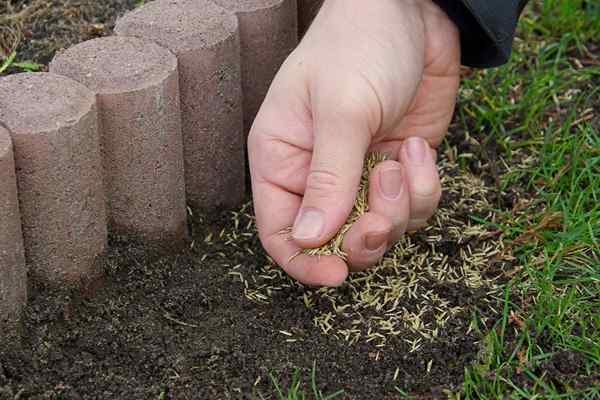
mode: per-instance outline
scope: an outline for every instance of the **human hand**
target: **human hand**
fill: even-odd
[[[376,263],[390,245],[400,238],[406,230],[422,227],[437,207],[441,192],[433,149],[442,141],[452,116],[459,83],[460,51],[458,31],[446,15],[430,0],[325,0],[320,12],[300,44],[279,71],[256,118],[248,140],[249,157],[256,218],[260,239],[267,252],[289,275],[305,284],[332,286],[339,285],[346,279],[349,270],[361,270]],[[370,175],[369,210],[349,229],[342,248],[348,255],[348,264],[336,256],[296,255],[301,248],[319,247],[333,237],[347,219],[355,199],[365,156],[370,150],[386,153],[392,159],[380,163]],[[280,232],[293,225],[292,241]]]

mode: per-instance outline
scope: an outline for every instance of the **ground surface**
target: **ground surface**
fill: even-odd
[[[107,34],[112,30],[116,17],[120,15],[125,11],[134,7],[142,2],[135,0],[111,0],[99,1],[77,0],[3,0],[0,4],[0,58],[8,57],[15,50],[19,60],[33,61],[42,68],[50,61],[56,52],[82,41]],[[11,66],[8,72],[19,72],[19,67]]]
[[[344,389],[343,398],[370,399],[395,398],[496,398],[509,394],[514,398],[544,397],[593,398],[600,396],[600,256],[597,251],[600,234],[600,122],[595,110],[600,106],[599,15],[590,2],[549,0],[533,2],[522,19],[512,63],[498,70],[466,72],[450,137],[440,150],[444,192],[443,203],[430,228],[407,237],[371,272],[356,276],[341,289],[311,290],[286,279],[262,251],[255,234],[250,207],[209,216],[195,215],[191,248],[174,256],[160,257],[146,244],[115,238],[104,263],[108,278],[105,287],[93,297],[65,293],[34,295],[27,310],[23,348],[0,356],[0,399],[159,398],[298,398],[303,391],[311,398],[310,372],[316,364],[316,386],[325,394]],[[42,68],[59,48],[109,32],[116,16],[139,1],[35,0],[0,3],[0,63],[6,73]],[[297,392],[291,381],[297,370],[303,381]]]

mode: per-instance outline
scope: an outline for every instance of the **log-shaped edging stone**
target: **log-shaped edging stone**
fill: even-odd
[[[308,29],[314,18],[318,12],[323,1],[324,0],[298,0],[298,30],[301,37]]]
[[[242,82],[244,102],[244,122],[245,132],[248,133],[272,81],[283,62],[296,46],[298,41],[297,12],[297,5],[296,0],[213,0],[219,5],[236,14],[238,18],[240,27],[242,73]]]
[[[94,94],[82,85],[68,78],[48,73],[21,73],[0,79],[0,120],[10,131],[13,142],[26,259],[29,266],[29,276],[42,285],[58,288],[72,287],[93,282],[98,278],[96,259],[105,250],[107,233],[97,119],[96,101]]]
[[[7,130],[0,126],[0,351],[18,342],[19,334],[19,323],[22,311],[27,299],[27,273],[25,261],[19,208],[18,203],[17,188],[12,141]]]
[[[118,35],[138,37],[154,41],[173,52],[177,57],[179,64],[185,171],[186,195],[188,203],[195,209],[212,210],[239,206],[243,201],[245,193],[245,139],[243,133],[242,120],[239,33],[236,17],[209,0],[156,0],[128,13],[117,21],[115,31]]]
[[[135,236],[165,244],[181,243],[187,235],[185,189],[177,61],[173,53],[155,43],[136,38],[115,36],[86,41],[58,54],[50,64],[50,71],[74,79],[87,87],[97,95],[109,231],[114,233]]]

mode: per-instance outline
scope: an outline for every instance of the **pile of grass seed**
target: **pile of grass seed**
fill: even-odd
[[[350,213],[348,218],[345,223],[331,240],[318,248],[311,248],[300,251],[290,258],[292,259],[302,253],[314,256],[327,256],[332,255],[337,256],[346,261],[348,255],[343,251],[342,247],[345,236],[355,222],[369,210],[368,203],[369,177],[373,169],[378,163],[388,158],[384,153],[373,152],[366,157],[363,169],[355,202],[353,208]],[[289,240],[291,240],[292,227],[288,227],[279,233],[283,235],[287,235]]]
[[[425,341],[433,341],[445,336],[445,327],[461,324],[466,335],[477,326],[465,322],[476,311],[478,323],[486,324],[489,317],[497,315],[502,299],[502,291],[496,281],[507,270],[513,268],[514,259],[509,248],[505,248],[498,232],[476,221],[494,218],[486,186],[479,178],[461,170],[455,163],[442,159],[440,165],[441,178],[444,193],[441,205],[428,227],[416,233],[407,235],[389,251],[379,263],[368,271],[352,274],[342,287],[313,289],[304,286],[289,278],[267,255],[264,264],[250,270],[244,264],[224,265],[230,269],[229,274],[243,284],[243,295],[252,302],[268,304],[282,291],[301,290],[297,301],[311,311],[314,325],[321,333],[352,344],[360,342],[369,343],[376,347],[385,347],[391,338],[403,341],[410,352],[418,351]],[[232,213],[233,224],[216,238],[223,244],[248,250],[252,259],[258,258],[243,243],[244,238],[256,237],[254,219],[247,207],[239,212]],[[358,199],[349,219],[351,223],[369,208],[365,200],[369,172],[382,158],[378,156],[366,163]],[[333,240],[322,248],[309,250],[310,254],[334,254],[344,257],[340,247],[348,223]],[[289,331],[281,331],[288,342],[303,340],[302,334],[297,334],[291,326]],[[479,310],[473,310],[470,303],[478,303]]]
[[[347,261],[347,256],[342,249],[343,241],[345,236],[355,222],[369,210],[368,203],[369,177],[373,169],[378,163],[387,159],[387,155],[380,153],[374,152],[369,154],[365,161],[356,198],[353,208],[346,222],[339,231],[329,242],[318,248],[310,249],[306,249],[304,253],[315,256],[332,255],[337,256]]]

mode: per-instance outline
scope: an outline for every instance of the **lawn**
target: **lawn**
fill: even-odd
[[[600,101],[600,62],[599,58],[600,8],[589,3],[574,1],[533,2],[522,19],[512,61],[502,68],[476,73],[463,83],[457,123],[474,132],[483,132],[482,140],[497,143],[501,153],[494,156],[498,176],[495,183],[502,190],[525,191],[511,211],[499,212],[499,219],[482,221],[503,231],[503,238],[520,263],[512,278],[505,286],[507,295],[501,320],[487,336],[485,358],[467,370],[460,398],[600,398],[600,208],[600,119],[598,112]]]
[[[329,399],[333,398],[570,399],[600,399],[600,41],[600,6],[585,0],[534,0],[528,5],[521,20],[511,62],[497,69],[465,70],[455,117],[439,153],[444,196],[440,210],[426,230],[407,236],[372,272],[356,275],[341,289],[309,289],[287,279],[262,251],[257,239],[250,204],[238,211],[226,211],[217,216],[194,215],[193,241],[186,252],[166,257],[157,255],[146,244],[114,236],[105,262],[108,284],[95,298],[75,298],[70,293],[36,294],[27,307],[25,349],[0,357],[0,399],[27,398],[186,398]],[[110,5],[79,14],[80,25],[43,7],[17,24],[10,16],[24,1],[0,5],[1,47],[0,74],[42,69],[59,47],[109,32],[115,15],[137,2],[111,0]],[[17,30],[22,37],[19,46],[7,45]]]

